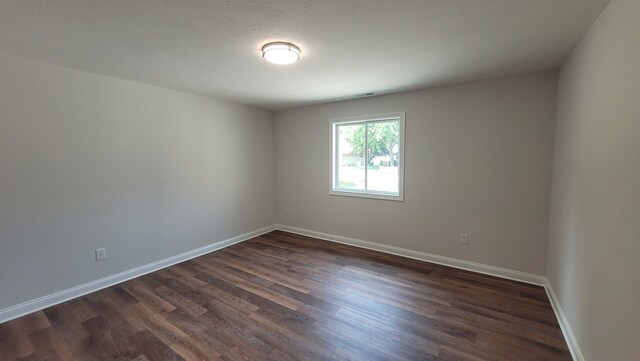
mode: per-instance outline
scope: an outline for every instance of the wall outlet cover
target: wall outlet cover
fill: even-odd
[[[104,260],[106,257],[106,249],[104,248],[100,248],[95,250],[95,255],[96,261]]]
[[[468,245],[469,241],[469,235],[464,233],[460,234],[460,244],[467,245]]]

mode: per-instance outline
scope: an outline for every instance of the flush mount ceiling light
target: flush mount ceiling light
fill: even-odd
[[[299,60],[301,52],[299,48],[293,44],[284,42],[274,42],[266,44],[262,48],[262,54],[264,58],[268,61],[272,63],[284,65],[287,64],[291,64]]]

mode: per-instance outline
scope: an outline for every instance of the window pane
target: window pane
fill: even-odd
[[[368,122],[367,129],[368,134],[367,149],[368,157],[367,190],[399,193],[399,163],[400,159],[399,146],[399,135],[400,121]]]
[[[400,182],[403,169],[403,145],[405,114],[401,112],[375,115],[352,117],[337,119],[331,119],[332,131],[332,148],[333,152],[332,171],[334,176],[330,194],[391,200],[403,201],[403,186]]]
[[[337,125],[338,137],[337,161],[338,163],[338,176],[336,188],[360,190],[365,190],[365,170],[364,147],[364,138],[365,126],[363,122],[362,124],[342,125]]]

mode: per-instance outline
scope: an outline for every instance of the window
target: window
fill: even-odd
[[[403,201],[404,121],[405,116],[402,112],[378,115],[335,119],[331,119],[332,159],[332,186],[329,194]]]

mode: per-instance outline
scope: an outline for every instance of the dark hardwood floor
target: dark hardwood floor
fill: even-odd
[[[189,261],[58,305],[0,325],[0,360],[360,360],[571,360],[570,355],[543,288],[277,231]]]

